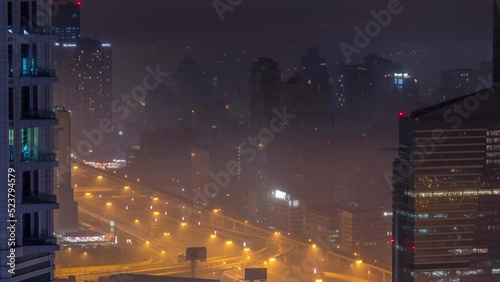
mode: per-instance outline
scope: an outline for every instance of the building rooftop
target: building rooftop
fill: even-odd
[[[415,119],[425,116],[443,116],[448,106],[452,105],[457,103],[465,105],[466,99],[470,98],[475,97],[474,100],[479,100],[478,109],[469,112],[476,112],[480,109],[482,114],[486,114],[491,113],[493,114],[498,113],[498,106],[500,103],[500,96],[495,92],[500,91],[500,87],[495,87],[493,88],[485,89],[478,92],[469,94],[453,99],[427,107],[411,112],[410,118]],[[470,108],[476,107],[471,103],[469,106]],[[484,103],[480,103],[485,99]],[[488,97],[487,101],[485,97]],[[468,109],[463,109],[466,111]],[[490,92],[490,95],[487,93]]]

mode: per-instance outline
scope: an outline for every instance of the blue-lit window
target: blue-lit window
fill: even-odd
[[[13,129],[9,129],[9,161],[14,161],[14,131]]]
[[[32,44],[32,50],[31,67],[31,72],[34,74],[38,73],[37,72],[37,52],[38,52],[37,48],[37,44]]]
[[[403,85],[403,79],[401,78],[395,78],[394,80],[394,84],[397,85]]]
[[[35,128],[31,129],[25,128],[21,130],[21,140],[22,152],[21,156],[23,161],[31,161],[35,160],[35,161],[39,159],[39,128]]]
[[[29,65],[28,67],[29,59],[29,45],[27,44],[22,44],[21,47],[21,74],[24,76],[28,75]]]
[[[30,139],[29,135],[29,129],[25,128],[23,129],[22,130],[21,138],[22,152],[22,161],[26,161],[30,159],[30,155],[29,140]]]
[[[428,219],[429,218],[429,214],[418,214],[417,218],[420,219]]]
[[[418,229],[418,233],[420,234],[424,234],[428,233],[428,229],[422,228],[424,229]]]

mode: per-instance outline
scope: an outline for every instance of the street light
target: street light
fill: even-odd
[[[68,261],[69,268],[68,271],[68,275],[70,275],[71,269],[71,247],[69,247],[68,250],[68,258],[69,256]]]
[[[146,244],[147,256],[147,264],[149,264],[150,256],[149,246],[150,242],[148,241],[146,241],[145,244]]]
[[[166,265],[165,256],[165,251],[163,250],[161,251],[162,255],[162,258],[164,262],[164,267]]]
[[[270,264],[269,267],[270,269],[271,267],[271,265],[277,260],[273,257],[269,259]],[[274,281],[274,273],[275,272],[271,271],[271,281]]]
[[[85,264],[84,269],[84,280],[87,280],[86,277],[87,259],[87,252],[84,252],[84,260]]]

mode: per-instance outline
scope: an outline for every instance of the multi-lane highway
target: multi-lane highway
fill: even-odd
[[[208,278],[220,278],[222,270],[231,270],[236,277],[242,276],[240,268],[259,266],[267,267],[274,281],[314,281],[322,277],[324,281],[389,281],[390,272],[385,269],[364,263],[358,260],[327,251],[309,243],[298,242],[286,236],[252,225],[247,221],[232,218],[220,210],[206,211],[192,209],[189,203],[170,195],[166,195],[121,176],[115,172],[99,170],[79,165],[74,180],[76,185],[75,196],[80,206],[80,217],[99,222],[105,227],[112,219],[120,233],[119,242],[127,240],[149,250],[150,260],[146,262],[134,263],[122,266],[111,265],[105,266],[72,268],[71,273],[79,278],[82,274],[94,279],[101,275],[109,275],[115,273],[140,273],[188,275],[190,270],[189,264],[185,262],[177,262],[179,254],[184,253],[187,246],[207,246],[209,255],[207,262],[200,263],[198,274]],[[68,269],[58,268],[56,274],[62,276],[68,273]]]

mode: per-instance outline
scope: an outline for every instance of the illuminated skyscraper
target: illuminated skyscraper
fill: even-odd
[[[91,130],[98,127],[101,120],[105,118],[111,118],[111,104],[112,86],[111,82],[112,68],[112,57],[111,44],[101,42],[97,40],[92,40],[87,38],[83,38],[73,43],[65,43],[59,42],[55,43],[54,52],[54,65],[60,81],[54,87],[54,104],[58,106],[63,106],[72,112],[72,146],[76,146],[79,141],[86,138],[82,133],[83,130]],[[96,146],[98,149],[102,146]]]
[[[401,117],[400,124],[399,158],[394,162],[393,223],[393,281],[429,281],[500,281],[500,115],[498,108],[500,101],[499,88],[482,91],[413,112],[409,117]]]
[[[51,84],[56,82],[55,72],[51,70],[50,56],[52,36],[48,34],[50,27],[50,9],[46,0],[34,1],[0,1],[0,42],[0,64],[2,68],[0,73],[0,207],[1,230],[0,235],[0,281],[54,281],[54,253],[58,248],[53,233],[53,213],[58,207],[53,191],[54,182],[52,169],[57,166],[53,152],[53,128],[57,123],[52,107]],[[6,228],[7,223],[12,229]]]
[[[393,177],[393,281],[419,281],[423,282],[444,281],[500,281],[500,113],[497,108],[500,104],[499,86],[494,87],[448,101],[413,112],[408,118],[400,114],[399,158],[394,162]],[[500,52],[500,1],[495,0],[494,4],[495,16],[493,62],[493,82],[499,82]]]
[[[67,3],[63,3],[58,1],[53,7],[53,11],[54,16],[53,18],[52,29],[56,34],[59,41],[69,42],[70,41],[74,41],[80,38],[80,10],[81,2],[77,1],[68,1]]]

